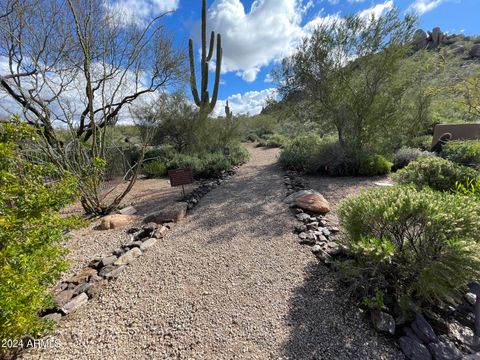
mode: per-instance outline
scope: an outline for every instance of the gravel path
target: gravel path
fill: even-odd
[[[298,245],[296,236],[292,234],[294,219],[282,201],[285,193],[281,172],[276,163],[277,150],[266,150],[249,147],[253,160],[242,167],[231,180],[206,195],[196,209],[160,242],[123,272],[119,279],[109,284],[97,298],[62,322],[51,336],[59,346],[48,349],[39,349],[23,354],[26,359],[307,359],[404,359],[393,343],[376,336],[364,319],[349,303],[345,303],[333,275],[315,259],[306,246]]]

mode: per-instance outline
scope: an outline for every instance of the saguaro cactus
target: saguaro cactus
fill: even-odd
[[[201,52],[201,87],[200,96],[197,87],[193,41],[191,38],[189,41],[190,79],[190,83],[193,97],[195,104],[199,107],[202,114],[207,115],[212,112],[216,104],[220,79],[222,57],[221,34],[217,34],[216,55],[216,65],[215,78],[212,98],[210,99],[208,88],[209,63],[213,54],[215,39],[215,32],[211,31],[208,54],[207,51],[206,26],[206,0],[202,0],[202,13],[201,36],[202,47]]]
[[[226,119],[229,120],[233,118],[233,114],[231,110],[230,109],[229,104],[227,99],[225,109],[226,116]]]

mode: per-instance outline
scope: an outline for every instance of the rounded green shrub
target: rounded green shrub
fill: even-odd
[[[447,301],[459,296],[469,281],[480,278],[480,204],[471,197],[442,192],[436,192],[429,189],[419,190],[405,185],[391,188],[375,189],[363,192],[358,196],[348,198],[341,203],[338,213],[342,224],[347,232],[346,243],[350,259],[339,262],[339,267],[346,278],[361,291],[363,296],[372,296],[377,289],[381,289],[393,295],[397,302],[408,308]]]
[[[168,170],[166,164],[159,160],[152,160],[154,161],[150,161],[143,164],[143,169],[146,176],[152,178],[158,178],[165,177],[167,174]]]
[[[280,154],[279,161],[283,167],[293,170],[311,172],[316,172],[316,168],[315,155],[318,151],[322,142],[322,138],[318,135],[314,134],[305,134],[297,137],[290,142],[285,146]]]
[[[418,188],[429,187],[435,190],[444,191],[450,191],[455,189],[457,183],[465,184],[472,179],[476,179],[479,175],[478,171],[471,168],[459,165],[451,161],[438,157],[425,157],[412,162],[406,167],[393,175],[393,179],[402,184],[413,184]]]
[[[380,155],[372,155],[368,156],[360,158],[359,171],[359,175],[366,176],[384,175],[389,173],[393,165],[393,164],[386,159]]]
[[[234,145],[230,145],[229,150],[230,150],[230,154],[228,158],[232,166],[237,166],[243,164],[249,160],[250,158],[250,154],[246,148],[240,144],[232,144]]]
[[[462,165],[474,167],[480,170],[480,141],[476,140],[467,140],[463,141],[456,140],[448,142],[443,148],[442,153],[443,157],[454,162]]]
[[[435,154],[431,152],[422,150],[418,148],[403,147],[396,151],[394,158],[394,164],[391,170],[395,171],[403,168],[413,161],[414,161],[421,157],[435,156]]]

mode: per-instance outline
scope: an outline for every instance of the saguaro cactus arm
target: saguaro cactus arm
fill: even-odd
[[[212,98],[211,100],[208,89],[209,75],[209,62],[212,58],[215,44],[215,32],[212,31],[210,37],[210,42],[208,46],[208,54],[207,50],[206,23],[207,19],[206,15],[207,11],[206,4],[206,0],[202,0],[202,4],[201,45],[201,62],[200,69],[201,73],[200,94],[198,91],[195,70],[195,63],[193,40],[190,39],[189,44],[190,76],[191,89],[195,104],[199,107],[201,112],[208,114],[212,112],[215,107],[217,101],[221,72],[222,53],[221,42],[221,35],[217,33],[216,60],[216,67]]]

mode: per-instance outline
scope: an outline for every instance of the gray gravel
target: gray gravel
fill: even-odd
[[[394,343],[377,336],[357,310],[344,300],[333,275],[315,259],[307,247],[298,244],[296,235],[292,234],[294,219],[282,201],[285,193],[281,171],[276,163],[277,150],[266,150],[249,147],[253,160],[241,168],[233,178],[204,197],[194,211],[173,230],[121,274],[119,279],[109,284],[97,298],[62,322],[51,336],[59,347],[31,350],[23,355],[25,359],[301,359],[404,359]]]

